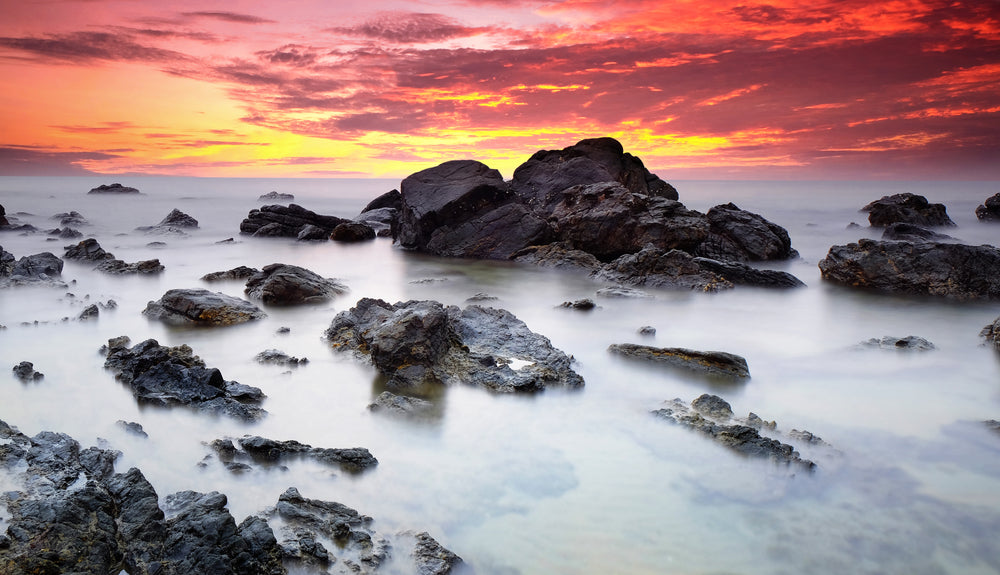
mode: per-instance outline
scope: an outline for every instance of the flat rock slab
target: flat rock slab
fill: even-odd
[[[189,325],[224,326],[237,324],[264,318],[266,314],[251,302],[221,293],[200,289],[173,289],[167,291],[159,300],[149,302],[143,314],[150,318],[159,320],[172,325]]]
[[[277,440],[256,436],[247,435],[237,439],[225,438],[214,441],[210,444],[222,462],[227,463],[246,461],[267,464],[283,463],[298,458],[308,458],[324,464],[338,466],[345,471],[357,473],[377,466],[378,462],[368,449],[362,447],[344,448],[324,448],[316,447],[293,440]]]
[[[248,296],[269,305],[294,305],[324,302],[348,291],[348,287],[333,279],[322,277],[307,269],[292,265],[276,263],[264,267],[258,272],[248,278],[245,291]]]
[[[716,351],[699,351],[682,348],[659,348],[650,346],[634,344],[614,344],[608,347],[608,351],[615,354],[630,358],[653,362],[700,372],[712,375],[718,375],[737,378],[750,378],[747,361],[742,357],[734,354]]]

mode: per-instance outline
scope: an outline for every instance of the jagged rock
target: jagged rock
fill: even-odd
[[[375,229],[365,223],[351,222],[346,222],[335,227],[328,238],[334,241],[349,243],[366,241],[375,239],[376,235]]]
[[[154,274],[162,272],[164,268],[158,259],[146,260],[133,263],[127,263],[114,257],[110,252],[105,251],[95,239],[89,238],[74,245],[64,247],[64,258],[72,260],[97,262],[95,270],[114,275],[137,274]]]
[[[412,554],[415,561],[418,575],[448,575],[453,568],[463,563],[462,558],[445,548],[426,532],[415,535],[416,543]]]
[[[71,211],[69,212],[56,214],[51,217],[51,219],[60,221],[60,225],[68,226],[70,225],[75,226],[88,225],[89,223],[83,215],[76,211]]]
[[[136,229],[148,233],[165,234],[186,235],[185,229],[195,228],[199,227],[198,221],[189,215],[182,212],[175,208],[157,224],[153,226],[143,226]]]
[[[87,320],[97,318],[100,314],[99,308],[97,304],[93,304],[88,306],[78,315],[77,319],[82,320]]]
[[[926,351],[936,349],[934,344],[923,338],[911,335],[903,338],[898,338],[890,336],[885,336],[881,338],[872,338],[860,344],[860,347],[884,349],[909,350]]]
[[[149,302],[143,314],[150,318],[159,320],[172,325],[205,325],[220,326],[231,325],[264,318],[266,314],[255,305],[245,300],[217,292],[213,292],[203,289],[173,289],[168,291],[158,300]]]
[[[114,183],[109,185],[100,185],[97,187],[90,190],[87,194],[138,194],[140,193],[138,189],[132,187],[124,186],[119,183]]]
[[[579,271],[591,273],[601,268],[604,264],[590,253],[570,247],[566,242],[557,242],[539,246],[530,246],[514,253],[511,259],[518,262],[559,269]]]
[[[709,225],[709,232],[705,240],[692,252],[696,255],[716,260],[737,262],[754,261],[785,260],[799,256],[797,251],[791,248],[791,242],[786,230],[758,215],[741,209],[732,203],[712,207],[706,215]]]
[[[4,207],[0,204],[0,228],[5,227],[10,225],[9,221],[6,217],[6,212]]]
[[[105,251],[95,238],[89,238],[74,245],[66,246],[64,256],[67,259],[81,261],[93,261],[97,262],[114,259],[113,255]]]
[[[242,265],[225,271],[220,271],[207,274],[201,277],[202,281],[210,282],[232,280],[245,280],[258,273],[260,270]]]
[[[275,205],[267,205],[257,209],[252,209],[240,225],[241,233],[261,237],[297,237],[305,225],[312,225],[324,230],[326,238],[337,225],[349,221],[335,216],[319,215],[296,204],[291,204],[287,206]]]
[[[0,277],[6,277],[10,275],[13,269],[16,259],[13,254],[4,250],[2,246],[0,246]]]
[[[1000,349],[1000,316],[993,323],[986,326],[980,331],[980,337],[984,337],[988,344],[991,344]]]
[[[594,301],[588,298],[574,301],[568,301],[561,304],[560,307],[584,311],[590,311],[597,307]]]
[[[932,204],[923,196],[907,193],[902,193],[889,196],[885,196],[863,207],[861,211],[869,213],[869,222],[871,226],[882,227],[898,222],[910,223],[919,226],[955,226],[955,223],[947,216],[946,207],[942,204]]]
[[[640,335],[648,337],[656,336],[656,328],[651,326],[643,326],[639,328],[638,333]]]
[[[337,315],[324,335],[335,349],[354,352],[370,358],[377,369],[389,378],[387,385],[390,389],[406,389],[427,384],[470,384],[499,392],[540,391],[550,385],[581,387],[583,379],[570,368],[571,358],[553,347],[548,339],[529,330],[526,325],[508,311],[472,305],[462,309],[432,301],[411,301],[394,305],[364,297],[352,308]]]
[[[70,227],[66,227],[64,228],[57,228],[48,232],[48,235],[57,237],[61,239],[74,239],[83,237],[83,234],[77,230]],[[50,238],[51,242],[54,238]]]
[[[145,438],[148,438],[148,435],[141,424],[134,422],[127,422],[123,420],[118,420],[116,423],[117,427],[130,434]]]
[[[268,305],[293,305],[324,302],[347,291],[347,287],[332,279],[324,278],[307,269],[292,265],[276,263],[266,266],[247,280],[245,292],[250,298],[259,299]]]
[[[687,406],[679,398],[665,402],[665,407],[652,411],[654,415],[705,434],[720,444],[739,453],[752,457],[767,458],[777,463],[800,466],[809,472],[817,468],[814,462],[803,459],[793,446],[759,434],[761,425],[751,425],[745,420],[733,420],[730,405],[718,396],[704,394]],[[754,424],[761,419],[756,416]]]
[[[948,243],[879,241],[862,239],[855,243],[831,247],[827,257],[818,263],[823,279],[849,286],[893,293],[942,296],[958,300],[989,299],[1000,299],[1000,250],[991,246],[976,246]]]
[[[701,267],[689,253],[674,249],[666,252],[650,244],[637,253],[624,255],[592,274],[595,279],[631,285],[673,289],[685,289],[710,292],[733,288],[733,284],[724,278]]]
[[[373,412],[388,412],[396,414],[408,415],[421,414],[430,411],[433,407],[433,403],[417,398],[397,395],[387,391],[383,391],[374,402],[368,405],[368,409]]]
[[[998,193],[985,200],[984,204],[981,205],[976,208],[975,213],[977,217],[980,221],[1000,221],[1000,193]],[[0,213],[0,217],[2,217],[2,213]]]
[[[805,287],[804,283],[793,275],[783,271],[775,270],[758,269],[742,263],[734,262],[727,262],[701,257],[692,258],[698,266],[707,271],[715,274],[734,284],[739,285],[785,289],[790,288]]]
[[[52,287],[64,288],[68,285],[60,279],[63,266],[63,261],[52,253],[46,252],[22,257],[15,261],[12,254],[4,251],[0,247],[0,288],[12,286],[26,286],[38,285]]]
[[[265,363],[279,365],[296,366],[308,363],[308,358],[299,358],[291,356],[281,351],[274,349],[269,349],[259,353],[255,356],[255,360],[260,363]]]
[[[906,241],[916,242],[925,241],[933,241],[956,240],[953,237],[916,225],[904,222],[898,222],[887,225],[883,233],[881,239],[885,240]]]
[[[350,448],[325,448],[315,447],[292,440],[282,441],[247,435],[234,441],[243,451],[237,450],[234,445],[230,451],[233,442],[231,438],[216,440],[212,445],[220,455],[220,459],[227,462],[242,459],[249,459],[256,462],[270,464],[288,461],[297,458],[309,458],[328,465],[335,465],[348,472],[357,473],[377,466],[378,460],[365,448],[358,447]]]
[[[738,355],[724,352],[712,351],[699,351],[681,348],[660,348],[649,346],[633,344],[613,344],[607,349],[611,352],[625,357],[666,364],[670,366],[679,367],[708,374],[739,378],[749,378],[750,374],[746,360]]]
[[[171,347],[161,346],[155,339],[149,339],[128,348],[128,337],[110,339],[106,348],[105,368],[115,371],[116,378],[129,387],[136,399],[142,403],[165,406],[184,405],[209,413],[223,414],[249,421],[257,420],[267,413],[258,405],[264,398],[264,394],[256,388],[225,380],[218,369],[206,367],[204,362],[186,345]]]
[[[296,237],[297,241],[328,241],[330,238],[331,231],[321,227],[311,224],[306,224],[301,228]]]
[[[258,197],[258,201],[291,201],[295,199],[295,195],[288,193],[281,193],[274,191],[268,192],[270,193],[263,194]]]
[[[44,374],[35,371],[33,363],[27,361],[23,361],[12,368],[14,376],[24,382],[35,381],[44,378]]]

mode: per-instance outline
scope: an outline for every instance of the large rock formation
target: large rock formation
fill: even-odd
[[[336,226],[349,220],[333,216],[317,214],[296,204],[291,204],[287,206],[277,205],[265,205],[258,209],[251,209],[246,219],[241,222],[240,229],[241,233],[261,237],[289,237],[298,238],[306,226],[313,226],[320,229],[327,239]]]
[[[119,183],[112,183],[114,184],[106,185],[102,184],[97,187],[90,190],[87,194],[112,194],[116,195],[131,194],[140,194],[139,190],[133,187],[125,186]]]
[[[985,200],[984,204],[981,205],[976,208],[975,213],[977,217],[980,221],[988,221],[993,222],[1000,221],[1000,193],[998,193]]]
[[[919,226],[955,226],[954,222],[947,215],[946,207],[942,204],[932,204],[923,196],[907,193],[902,193],[889,196],[885,196],[864,206],[861,211],[869,213],[869,224],[876,227],[884,227],[897,222],[913,224]]]
[[[0,247],[0,287],[32,285],[65,288],[67,284],[60,279],[64,264],[61,259],[49,252],[45,252],[28,256],[24,256],[15,261],[14,256]]]
[[[818,263],[823,279],[850,286],[894,293],[943,296],[959,300],[984,299],[1000,299],[1000,250],[989,245],[977,246],[950,243],[882,241],[863,239],[855,243],[831,247],[826,258]]]
[[[264,318],[266,314],[255,305],[248,301],[218,292],[213,292],[203,289],[170,289],[158,300],[149,302],[143,313],[148,317],[174,325],[227,326]]]
[[[309,270],[293,265],[276,263],[263,267],[260,271],[249,277],[246,283],[245,293],[251,298],[258,299],[269,305],[292,305],[324,302],[347,291],[347,287],[332,279],[324,278]]]
[[[354,352],[370,359],[377,369],[388,378],[387,387],[397,390],[419,389],[423,385],[465,383],[498,392],[537,392],[551,385],[578,387],[583,385],[583,380],[570,366],[572,359],[551,345],[548,339],[529,330],[525,324],[505,310],[471,305],[463,309],[430,301],[411,301],[394,305],[365,297],[354,307],[337,315],[324,335],[335,349]]]

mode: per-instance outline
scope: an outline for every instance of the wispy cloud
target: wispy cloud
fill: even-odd
[[[182,15],[189,18],[217,20],[230,23],[245,24],[265,24],[276,23],[276,21],[269,19],[247,14],[223,11],[193,11],[191,12],[183,12]]]
[[[0,37],[0,48],[27,54],[42,60],[80,64],[98,61],[157,62],[173,62],[191,60],[188,56],[176,51],[143,44],[136,41],[133,35],[126,33],[80,31],[62,34],[55,34],[38,37]]]

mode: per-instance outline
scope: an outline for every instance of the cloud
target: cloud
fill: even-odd
[[[21,146],[0,147],[0,175],[7,176],[32,175],[66,176],[83,175],[91,175],[95,173],[80,166],[78,162],[115,159],[121,156],[103,152],[57,151],[37,147]]]
[[[355,36],[401,44],[418,44],[435,42],[478,35],[489,32],[491,28],[481,28],[465,26],[455,19],[441,14],[423,13],[386,12],[355,26],[328,28],[329,32],[351,36]]]
[[[82,64],[98,61],[167,62],[190,60],[188,56],[175,51],[145,45],[136,41],[131,34],[122,33],[80,31],[62,34],[52,34],[42,37],[0,37],[0,48],[25,53],[43,60]]]
[[[193,11],[180,13],[185,17],[199,19],[211,19],[218,20],[230,23],[245,24],[265,24],[276,23],[276,21],[251,15],[232,12],[220,11]]]

